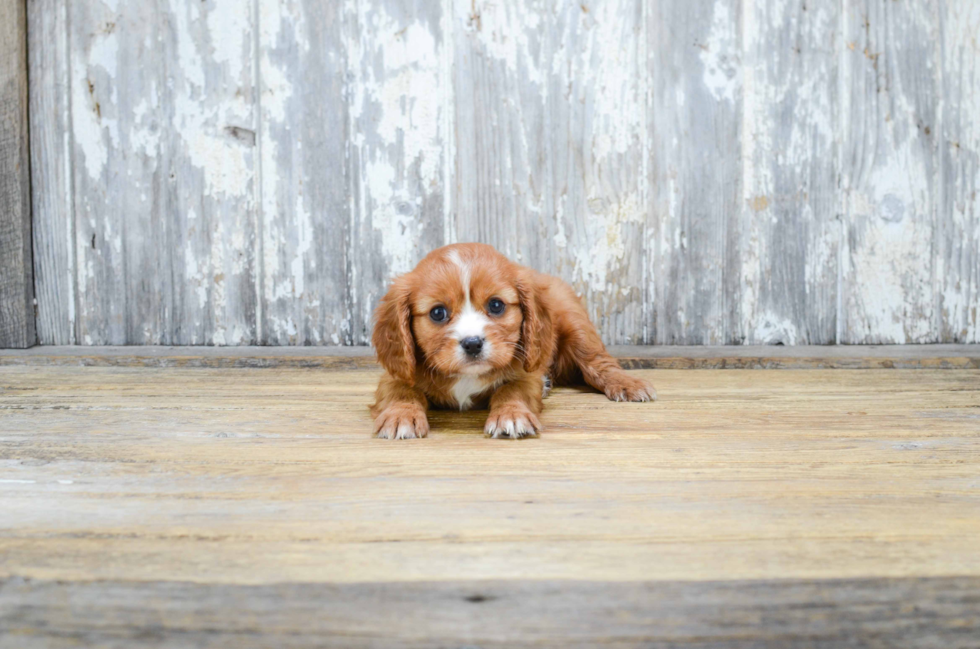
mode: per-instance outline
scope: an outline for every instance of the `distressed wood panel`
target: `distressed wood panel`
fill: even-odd
[[[730,258],[737,262],[730,272],[739,274],[739,291],[730,297],[735,299],[729,341],[753,344],[828,344],[835,343],[840,230],[837,215],[837,159],[836,130],[839,11],[836,3],[789,0],[766,0],[743,4],[743,27],[742,202],[734,212],[737,247]]]
[[[488,242],[518,261],[564,277],[583,298],[606,341],[639,342],[643,336],[643,246],[647,193],[643,154],[645,138],[645,73],[642,3],[635,0],[603,0],[585,3],[509,3],[457,1],[455,5],[458,201],[458,239]]]
[[[171,0],[166,12],[170,27],[167,37],[180,65],[175,71],[167,60],[167,114],[169,166],[166,189],[170,203],[165,219],[171,220],[173,249],[170,264],[173,280],[173,323],[166,344],[254,344],[256,340],[257,267],[254,253],[258,210],[255,199],[256,131],[259,117],[256,104],[255,4],[248,0],[207,0],[203,2]],[[140,269],[140,286],[152,271]]]
[[[979,342],[980,250],[977,9],[965,0],[895,3],[879,0],[807,3],[790,0],[598,0],[587,2],[456,0],[347,0],[343,1],[197,0],[31,0],[31,105],[38,333],[46,344],[366,344],[373,310],[388,281],[439,244],[485,240],[522,263],[562,276],[578,290],[608,343],[709,344]]]
[[[941,336],[944,342],[980,343],[980,216],[980,70],[980,4],[971,0],[946,0],[941,4],[942,80],[942,132],[940,146],[943,168],[942,181],[942,202],[939,221],[942,225],[938,262],[940,271],[939,314],[942,323]]]
[[[486,412],[431,412],[432,434],[425,440],[393,443],[370,438],[369,404],[380,370],[87,367],[60,365],[3,368],[0,413],[0,647],[135,646],[296,646],[544,646],[853,647],[976,647],[980,586],[977,537],[980,532],[980,437],[977,430],[980,369],[907,372],[903,370],[739,372],[646,371],[663,388],[657,404],[611,404],[600,394],[562,387],[545,401],[543,438],[519,442],[488,440],[481,433]],[[129,353],[160,358],[242,356],[239,350],[149,350]],[[839,357],[880,356],[881,350],[849,347]],[[319,350],[284,349],[269,356],[314,357]],[[889,351],[906,358],[930,352],[924,347]],[[0,354],[36,358],[45,348]]]
[[[554,254],[554,239],[558,235],[552,177],[553,145],[547,108],[551,55],[551,3],[529,2],[502,3],[455,0],[453,17],[457,176],[456,208],[458,240],[487,242],[518,262],[559,273],[565,270]]]
[[[84,344],[159,343],[162,339],[166,306],[172,307],[172,276],[166,254],[173,244],[168,234],[173,217],[168,210],[165,176],[168,170],[167,150],[161,146],[170,119],[160,108],[166,88],[165,67],[169,55],[160,38],[166,27],[158,19],[159,3],[123,3],[115,8],[101,2],[68,3],[74,204],[77,271],[77,340]],[[130,279],[139,277],[141,268],[148,273],[145,289],[134,295]],[[123,144],[121,131],[126,133],[128,150]],[[142,297],[146,308],[139,308]]]
[[[459,647],[506,648],[526,646],[576,649],[641,647],[648,649],[761,649],[780,646],[837,649],[844,647],[902,647],[920,649],[974,649],[980,629],[980,577],[931,577],[894,579],[655,581],[640,582],[499,580],[354,584],[280,583],[273,586],[179,582],[0,580],[0,622],[8,631],[9,643],[0,637],[0,649],[57,649],[72,647],[142,647],[182,649],[188,646],[235,649],[277,647],[326,649]]]
[[[24,348],[36,344],[31,227],[31,205],[28,109],[27,21],[25,0],[0,0],[0,347]]]
[[[708,347],[698,346],[610,346],[609,351],[625,369],[968,369],[980,369],[980,346],[965,344],[939,344],[933,345],[846,346],[799,346],[753,345]],[[41,346],[26,350],[0,350],[0,366],[144,367],[151,368],[274,368],[350,370],[379,368],[373,350],[364,346],[300,347],[296,346],[176,347],[143,346],[135,347],[112,346],[93,348],[78,346]]]
[[[38,306],[36,324],[39,343],[43,345],[75,344],[76,299],[75,290],[76,276],[72,188],[70,90],[67,17],[69,8],[64,0],[30,0],[28,4],[29,38],[31,180],[32,195],[34,275]]]
[[[373,309],[392,276],[409,271],[428,251],[446,242],[447,216],[445,188],[453,186],[444,148],[452,88],[445,61],[446,10],[441,3],[424,0],[349,0],[345,5],[348,71],[352,86],[349,95],[349,151],[352,203],[349,286],[352,306],[348,341],[356,345],[369,343]]]
[[[255,118],[252,108],[253,48],[251,3],[229,0],[174,2],[123,2],[114,8],[100,2],[70,3],[72,116],[76,244],[78,264],[78,339],[85,344],[247,344],[255,341],[255,284],[252,247],[255,220],[252,176]]]
[[[289,3],[274,0],[260,0],[259,77],[262,85],[260,139],[261,161],[261,241],[259,261],[260,343],[272,345],[321,344],[350,344],[348,275],[351,216],[347,188],[348,116],[343,11],[339,4],[317,0]]]
[[[975,487],[980,461],[976,408],[980,403],[980,370],[919,370],[913,383],[904,370],[754,372],[661,370],[636,372],[666,388],[657,404],[609,404],[601,394],[561,387],[546,400],[542,439],[519,442],[486,439],[481,432],[486,411],[431,411],[431,437],[403,443],[372,439],[368,408],[381,370],[47,367],[4,367],[0,409],[0,521],[0,579],[179,581],[234,584],[401,582],[477,579],[516,580],[685,581],[883,577],[980,576],[976,539],[980,529],[980,496]]]
[[[940,341],[935,263],[939,240],[939,153],[937,141],[941,136],[938,111],[941,44],[936,4],[923,2],[896,3],[883,0],[845,0],[843,20],[841,134],[841,184],[844,224],[841,329],[840,343],[924,343]]]
[[[728,324],[740,291],[738,254],[732,235],[741,201],[741,108],[742,102],[740,0],[657,0],[649,3],[648,20],[649,75],[651,80],[649,117],[651,206],[648,248],[649,277],[647,298],[652,309],[650,342],[661,344],[713,344],[738,342]]]

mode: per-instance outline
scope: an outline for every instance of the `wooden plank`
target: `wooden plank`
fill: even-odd
[[[36,0],[28,3],[28,29],[29,49],[32,216],[35,287],[37,302],[37,341],[43,345],[75,344],[76,297],[75,292],[76,275],[72,187],[70,92],[68,41],[68,3],[61,0]]]
[[[260,116],[256,107],[256,3],[233,0],[213,0],[207,3],[180,0],[164,10],[172,21],[170,66],[176,56],[180,70],[167,70],[170,89],[164,109],[172,112],[171,132],[164,144],[171,157],[167,187],[170,203],[166,216],[174,248],[170,264],[173,275],[173,332],[158,341],[164,344],[242,345],[256,343],[257,263],[254,254],[259,206],[256,200],[257,133]],[[165,320],[169,310],[140,298],[136,312],[144,311]],[[160,271],[144,265],[129,286],[144,286]]]
[[[649,3],[647,17],[648,67],[651,86],[649,112],[651,213],[647,284],[651,326],[647,341],[659,344],[713,344],[742,342],[729,327],[739,290],[740,274],[726,270],[738,268],[738,247],[732,243],[738,219],[732,217],[741,210],[741,112],[742,104],[740,0],[659,0]]]
[[[584,297],[607,342],[682,343],[980,342],[980,228],[977,208],[975,3],[958,0],[937,4],[849,0],[841,6],[773,0],[761,4],[727,0],[600,0],[582,3],[390,0],[337,3],[211,0],[114,3],[38,0],[30,4],[30,64],[38,334],[44,344],[364,344],[369,338],[371,311],[391,276],[409,269],[430,248],[456,240],[485,240],[522,262],[567,278]]]
[[[551,173],[553,137],[547,112],[554,33],[550,12],[544,3],[526,2],[506,3],[453,1],[454,68],[457,160],[456,223],[458,240],[486,242],[517,262],[530,265],[543,272],[562,273],[566,254],[556,255],[556,248],[567,248],[567,242],[558,247],[553,241],[558,235],[557,220],[565,216],[557,214]]]
[[[612,346],[608,349],[627,369],[980,369],[980,345],[954,345],[902,346],[749,346],[715,347],[681,346]],[[159,367],[371,369],[377,368],[372,349],[367,347],[139,347],[102,347],[44,346],[26,350],[0,350],[0,366],[46,366]]]
[[[942,159],[942,205],[940,214],[941,234],[937,251],[940,277],[939,302],[943,342],[980,343],[980,211],[980,121],[980,58],[977,53],[980,30],[980,4],[966,0],[950,0],[941,4],[942,80],[942,137],[940,148]]]
[[[843,17],[841,136],[841,183],[845,232],[842,277],[841,343],[919,343],[940,341],[936,264],[940,204],[938,139],[942,134],[937,105],[940,100],[941,51],[938,12],[932,3],[890,3],[873,0],[846,0]]]
[[[754,344],[832,344],[836,341],[840,230],[837,215],[837,77],[840,15],[835,3],[801,3],[794,0],[771,0],[743,4],[743,20],[742,203],[733,215],[736,220],[737,267],[728,270],[741,276],[737,292],[729,297],[734,301],[734,320],[729,326],[731,340]]]
[[[0,0],[0,348],[24,348],[36,344],[31,227],[30,181],[26,3],[22,0]]]
[[[565,278],[584,300],[606,343],[639,342],[644,338],[643,246],[647,207],[647,178],[644,173],[644,140],[646,131],[645,50],[642,3],[632,0],[602,0],[585,3],[511,3],[455,1],[457,150],[467,154],[458,156],[458,238],[488,242],[516,261]]]
[[[546,401],[541,439],[508,443],[483,438],[484,412],[431,411],[432,436],[415,444],[372,440],[369,408],[380,371],[4,367],[0,401],[0,520],[0,578],[76,581],[183,581],[240,584],[510,580],[681,581],[899,578],[980,575],[976,541],[980,528],[978,408],[980,404],[980,370],[727,372],[637,371],[658,385],[660,400],[654,404],[611,404],[601,394],[561,387]]]
[[[162,26],[157,16],[157,3],[125,3],[113,9],[104,3],[67,3],[69,36],[72,167],[76,263],[77,341],[82,344],[129,344],[162,342],[164,327],[161,305],[173,305],[172,275],[168,251],[175,245],[168,233],[171,218],[167,175],[170,170],[170,156],[166,141],[172,117],[162,107],[167,87],[165,73],[170,52],[161,43]],[[151,269],[140,296],[131,294],[131,278],[140,278],[140,269]],[[138,313],[138,304],[143,297],[156,308]],[[122,133],[126,134],[127,146],[123,146]]]
[[[352,87],[349,98],[349,142],[352,207],[348,280],[351,293],[350,333],[346,340],[353,344],[366,344],[370,339],[373,310],[393,276],[407,272],[428,252],[446,242],[447,188],[452,186],[446,149],[447,97],[451,97],[452,84],[445,66],[447,17],[442,3],[423,0],[367,0],[349,4],[345,10],[347,54]]]
[[[238,344],[255,342],[253,153],[255,140],[252,4],[226,1],[205,4],[184,0],[176,3],[123,3],[114,9],[98,2],[70,4],[72,113],[76,242],[78,257],[78,341],[84,344]]]
[[[482,437],[483,412],[433,411],[431,437],[413,444],[371,440],[368,409],[380,371],[4,367],[0,404],[0,646],[332,646],[512,646],[523,643],[563,646],[739,646],[876,644],[880,646],[971,647],[978,631],[980,500],[976,487],[980,458],[976,411],[980,404],[980,371],[643,372],[660,388],[656,404],[611,404],[601,395],[562,387],[546,401],[541,439],[506,443]]]
[[[8,632],[0,647],[140,646],[145,647],[409,647],[454,646],[653,647],[825,647],[862,646],[954,649],[975,647],[980,621],[976,602],[980,592],[980,578],[935,577],[918,579],[798,580],[626,583],[559,581],[387,583],[342,585],[293,583],[268,586],[246,586],[176,582],[57,582],[13,579],[0,584],[0,623]]]
[[[348,117],[343,13],[339,3],[325,3],[313,0],[296,3],[260,0],[259,77],[261,81],[261,246],[259,279],[261,344],[275,345],[317,345],[350,343],[348,291],[350,210],[347,182]]]

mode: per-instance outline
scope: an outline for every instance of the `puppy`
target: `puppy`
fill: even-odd
[[[549,384],[565,385],[582,380],[615,401],[646,401],[655,399],[655,390],[648,382],[627,374],[608,353],[581,302],[565,282],[513,263],[487,244],[454,244],[434,250],[409,273],[396,278],[376,310],[373,343],[380,363],[386,370],[378,386],[372,412],[377,437],[388,439],[424,438],[429,430],[426,412],[428,407],[468,409],[490,407],[484,434],[496,438],[517,438],[536,435],[542,428],[539,417]]]

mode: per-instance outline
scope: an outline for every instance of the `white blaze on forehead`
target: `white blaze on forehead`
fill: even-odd
[[[468,264],[464,262],[456,250],[451,250],[448,256],[450,261],[459,269],[460,273],[461,284],[462,284],[467,302],[469,302],[470,276],[470,269]]]
[[[458,340],[470,337],[477,337],[484,338],[486,325],[489,324],[489,320],[483,312],[474,308],[470,298],[470,266],[462,260],[457,251],[453,250],[448,254],[449,260],[460,270],[460,279],[464,294],[464,303],[456,321],[450,330]]]

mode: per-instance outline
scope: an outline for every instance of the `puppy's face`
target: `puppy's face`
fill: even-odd
[[[512,263],[489,246],[477,244],[458,244],[438,249],[426,257],[412,272],[397,279],[378,307],[373,340],[381,363],[392,374],[413,384],[417,361],[423,363],[426,370],[446,375],[484,375],[510,366],[517,357],[528,368],[538,360],[535,354],[540,320],[534,294],[524,269]]]
[[[412,328],[416,343],[428,366],[443,374],[454,375],[459,374],[480,375],[509,366],[518,350],[523,319],[516,280],[508,262],[493,256],[472,256],[459,249],[451,249],[437,261],[418,271],[422,278],[417,287],[411,304]]]

